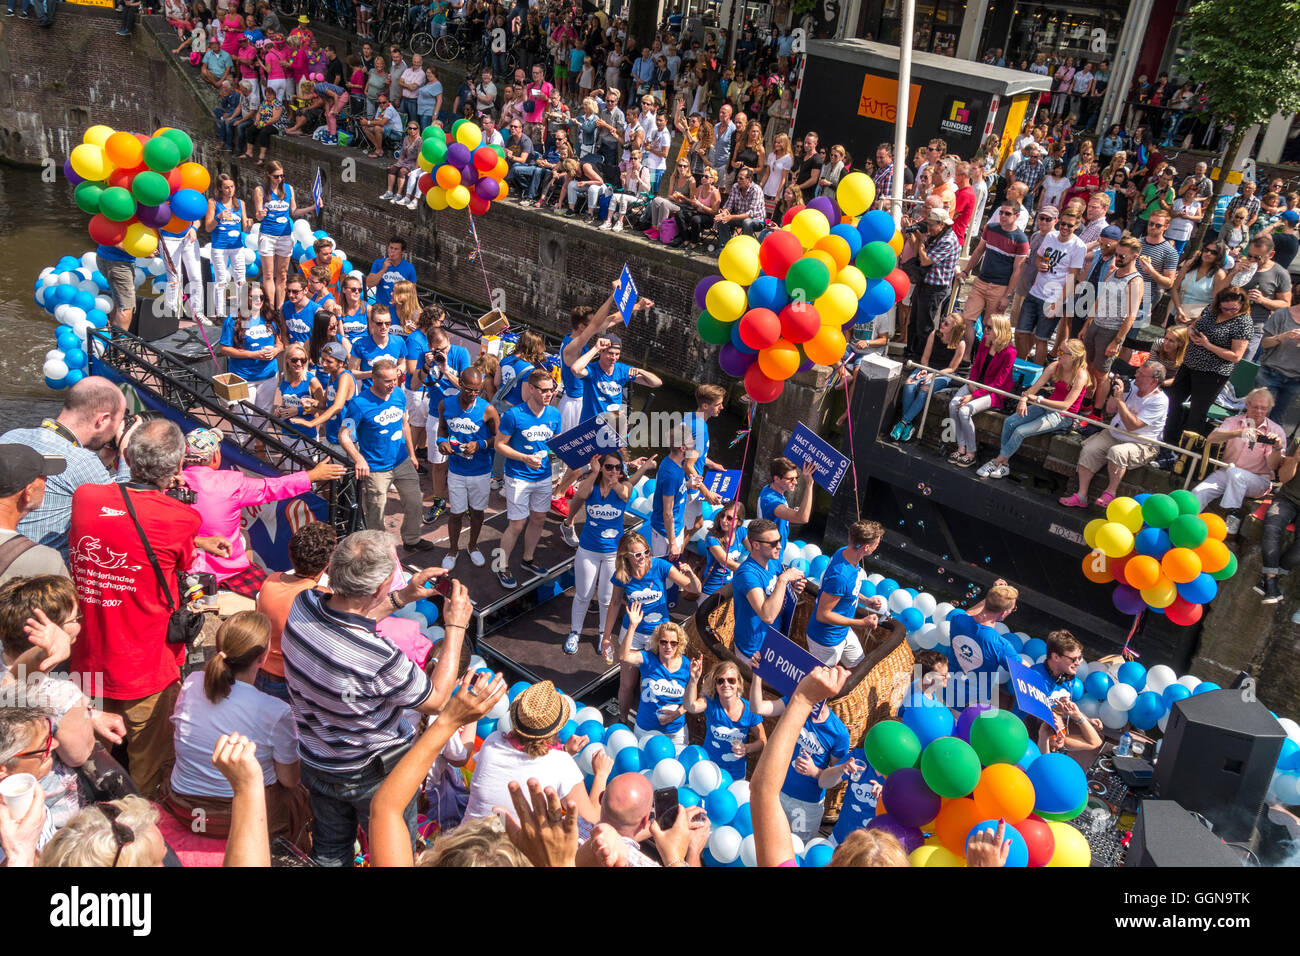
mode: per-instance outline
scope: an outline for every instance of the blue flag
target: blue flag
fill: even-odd
[[[769,625],[767,635],[759,652],[760,658],[758,666],[754,668],[754,673],[783,697],[788,699],[804,676],[816,667],[821,666],[820,662],[805,650],[792,642],[775,628]]]
[[[707,489],[720,497],[725,501],[735,499],[740,486],[741,474],[740,470],[729,470],[727,471],[710,471],[705,473],[704,484]]]
[[[797,464],[811,461],[816,469],[813,480],[831,494],[835,494],[842,479],[851,466],[851,460],[818,436],[800,421],[784,450],[784,456]]]
[[[1008,656],[1002,661],[1009,671],[1010,681],[1019,709],[1025,713],[1039,718],[1051,727],[1056,727],[1050,701],[1052,691],[1041,677],[1021,662]]]
[[[616,304],[625,324],[629,324],[634,308],[639,297],[637,288],[627,265],[625,264],[620,275],[619,288],[615,294]]]
[[[594,455],[620,450],[624,445],[620,437],[607,425],[602,417],[596,416],[549,440],[548,445],[551,451],[572,468],[582,468],[589,464]]]
[[[321,171],[318,166],[312,188],[312,194],[314,201],[316,213],[319,215],[322,209],[323,183]]]

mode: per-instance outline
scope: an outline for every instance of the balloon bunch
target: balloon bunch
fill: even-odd
[[[752,236],[736,235],[728,241],[719,255],[719,273],[698,283],[693,297],[700,310],[696,327],[705,343],[722,346],[717,360],[725,374],[744,380],[747,394],[756,402],[767,403],[780,396],[786,379],[813,365],[835,365],[844,354],[853,322],[885,314],[907,295],[911,283],[896,263],[904,241],[890,214],[882,210],[867,211],[875,198],[874,182],[862,172],[845,175],[837,187],[836,200],[819,196],[804,206],[793,206],[784,216],[781,228],[771,232],[760,242]]]
[[[1006,821],[1006,837],[1013,842],[1006,866],[1088,866],[1091,859],[1089,846],[1081,832],[1067,823],[1087,809],[1088,781],[1081,767],[1065,753],[1040,754],[1019,717],[1010,712],[979,705],[968,706],[956,719],[948,708],[934,699],[915,695],[905,701],[898,720],[880,721],[864,735],[862,751],[878,779],[883,777],[883,791],[866,828],[886,830],[897,837],[916,867],[963,866],[969,840],[980,830],[996,828],[1000,820]]]
[[[1148,608],[1164,615],[1177,625],[1192,625],[1201,619],[1203,607],[1217,596],[1218,583],[1231,578],[1237,569],[1237,558],[1224,544],[1227,532],[1223,518],[1211,513],[1201,513],[1198,499],[1187,490],[1116,498],[1108,504],[1105,519],[1094,519],[1086,525],[1083,538],[1092,551],[1082,561],[1083,574],[1093,583],[1115,583],[1112,601],[1121,614],[1134,615]]]
[[[452,126],[450,139],[441,127],[434,125],[425,129],[418,165],[424,172],[418,184],[429,207],[435,210],[468,208],[472,214],[481,215],[488,211],[492,203],[505,198],[508,192],[505,176],[508,170],[503,147],[484,144],[482,130],[470,120],[460,118]]]
[[[1300,805],[1300,725],[1290,718],[1277,718],[1288,737],[1283,741],[1282,748],[1268,794],[1268,803],[1280,803],[1286,806]]]
[[[1081,664],[1074,678],[1064,684],[1085,716],[1100,719],[1106,728],[1118,731],[1129,725],[1142,732],[1158,726],[1161,731],[1165,729],[1170,709],[1177,700],[1219,689],[1219,685],[1188,675],[1179,677],[1173,669],[1165,665],[1156,665],[1149,669],[1137,661]]]
[[[137,257],[151,257],[157,249],[159,229],[179,233],[206,215],[210,175],[202,165],[188,161],[193,152],[193,141],[184,131],[163,127],[150,136],[115,130],[102,124],[89,127],[64,164],[64,174],[75,186],[74,198],[79,208],[91,215],[89,234],[98,245],[117,246]]]
[[[43,369],[44,384],[55,390],[70,387],[86,375],[88,366],[87,334],[90,329],[106,328],[113,305],[107,280],[97,268],[95,252],[89,251],[79,259],[66,255],[55,265],[42,270],[36,281],[34,297],[35,302],[57,319],[55,348],[46,353]]]

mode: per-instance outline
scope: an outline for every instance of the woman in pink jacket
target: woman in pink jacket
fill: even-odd
[[[201,529],[222,529],[199,532],[202,534],[221,534],[231,542],[231,554],[225,557],[203,553],[190,570],[215,574],[217,581],[224,589],[255,597],[266,574],[251,564],[241,532],[241,509],[293,497],[309,491],[313,482],[332,480],[341,477],[345,470],[343,466],[329,461],[321,462],[310,469],[272,478],[254,477],[236,468],[221,470],[221,431],[199,428],[186,435],[185,467],[182,473],[183,482],[197,495],[193,507],[201,514]]]
[[[983,337],[975,351],[969,376],[974,382],[1004,391],[1010,391],[1013,369],[1016,357],[1010,320],[1006,313],[986,317]],[[976,385],[963,385],[949,402],[949,413],[956,435],[957,450],[949,456],[948,462],[967,469],[976,463],[977,440],[973,418],[979,412],[1000,407],[1002,397]]]

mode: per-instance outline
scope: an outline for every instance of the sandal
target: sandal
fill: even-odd
[[[1097,506],[1105,509],[1109,504],[1115,500],[1116,496],[1108,491],[1101,494],[1093,503]]]
[[[947,457],[947,460],[950,464],[957,465],[964,456],[960,451],[955,451]]]
[[[977,460],[976,455],[969,453],[963,456],[955,463],[960,467],[965,468],[969,468],[976,464]]]
[[[1088,504],[1087,500],[1077,492],[1069,496],[1058,499],[1060,504],[1065,507],[1080,508],[1086,508]]]

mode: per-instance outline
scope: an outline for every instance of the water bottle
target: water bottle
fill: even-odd
[[[1124,732],[1121,736],[1114,750],[1114,756],[1129,756],[1131,751],[1131,736],[1128,732]]]

